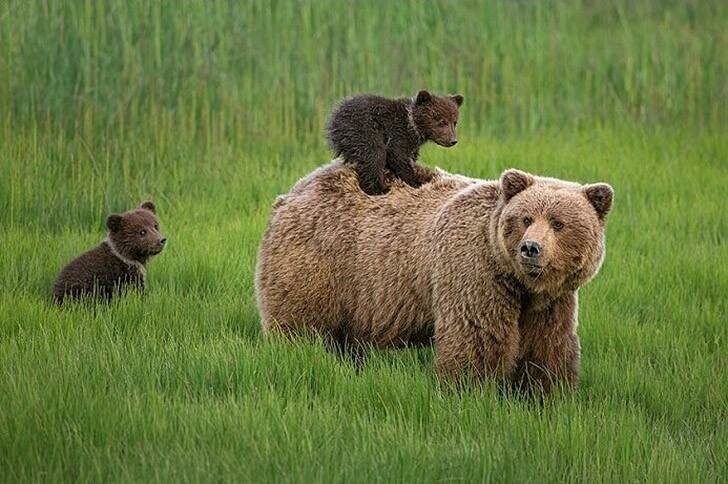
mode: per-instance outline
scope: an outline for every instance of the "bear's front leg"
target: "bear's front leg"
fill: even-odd
[[[510,377],[515,367],[519,350],[519,335],[518,322],[521,308],[520,295],[509,285],[497,279],[483,287],[473,288],[476,294],[446,291],[438,297],[438,311],[435,328],[435,344],[437,372],[443,376],[457,379],[463,376],[479,379],[490,378],[500,381]]]
[[[512,379],[514,389],[527,394],[549,394],[555,386],[564,386],[570,389],[575,389],[578,381],[580,358],[580,343],[576,334],[577,308],[577,292],[570,292],[543,308],[535,308],[525,307],[520,323],[521,337],[521,347],[518,364]]]

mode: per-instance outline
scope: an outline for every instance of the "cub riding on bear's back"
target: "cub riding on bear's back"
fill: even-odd
[[[386,193],[385,169],[409,185],[416,188],[431,180],[434,172],[416,163],[420,148],[426,141],[433,141],[441,146],[450,147],[457,143],[456,128],[463,99],[462,95],[442,96],[423,90],[414,98],[390,99],[373,95],[360,95],[346,99],[337,106],[331,116],[327,129],[328,141],[336,156],[341,156],[345,162],[352,165],[357,172],[362,190],[371,196]]]

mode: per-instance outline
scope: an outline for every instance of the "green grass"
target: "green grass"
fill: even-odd
[[[589,1],[505,2],[162,2],[0,1],[0,481],[297,481],[302,482],[575,481],[725,482],[728,477],[728,383],[726,359],[728,268],[726,263],[728,158],[726,2]],[[455,392],[434,377],[432,349],[374,352],[361,375],[312,342],[285,343],[262,338],[252,289],[256,251],[274,197],[329,157],[322,133],[327,112],[338,97],[356,92],[411,93],[424,86],[465,95],[458,147],[449,150],[428,146],[421,155],[425,163],[472,176],[494,178],[508,166],[582,182],[607,181],[615,187],[616,202],[608,224],[608,254],[601,274],[581,292],[582,383],[576,394],[558,394],[542,406],[498,396],[488,385]],[[170,245],[149,267],[148,291],[102,306],[53,307],[49,302],[50,285],[62,264],[104,238],[104,216],[150,198],[156,202]]]

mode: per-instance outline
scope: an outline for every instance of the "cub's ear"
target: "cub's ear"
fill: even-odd
[[[422,90],[418,92],[415,103],[419,105],[426,103],[430,101],[432,97],[430,93],[426,90]]]
[[[585,195],[596,211],[599,219],[603,221],[606,217],[611,208],[613,200],[614,194],[613,188],[609,185],[605,183],[599,183],[585,186],[583,190]]]
[[[146,202],[142,203],[140,207],[144,209],[146,209],[156,214],[156,208],[153,202],[149,201],[144,201]]]
[[[106,224],[108,229],[112,232],[118,231],[121,225],[122,221],[122,216],[118,214],[112,214],[107,217]]]
[[[459,95],[455,95],[451,96],[451,98],[458,106],[462,106],[464,100],[463,96],[458,94]]]
[[[500,182],[504,198],[506,202],[516,195],[532,185],[535,181],[534,177],[526,173],[516,169],[510,169],[503,172]]]

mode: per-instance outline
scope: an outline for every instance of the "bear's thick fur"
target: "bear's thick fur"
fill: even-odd
[[[439,172],[431,182],[416,190],[396,180],[387,196],[369,197],[358,188],[356,172],[337,161],[300,180],[287,195],[277,198],[260,250],[256,279],[256,289],[264,330],[293,334],[318,333],[328,338],[382,346],[396,346],[434,339],[437,369],[442,376],[492,377],[525,390],[541,389],[547,393],[557,381],[575,387],[579,371],[580,346],[577,334],[577,290],[597,273],[604,257],[604,221],[612,203],[613,190],[606,184],[585,185],[538,177],[515,170],[504,171],[499,181],[483,181]]]

